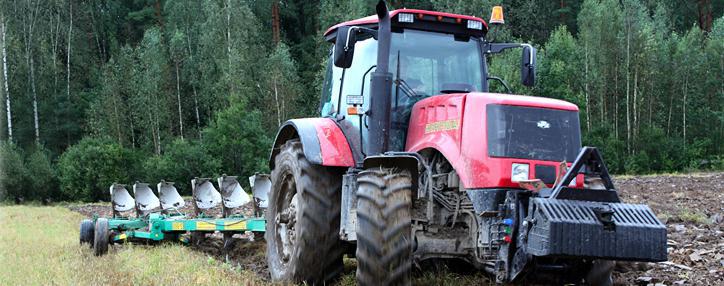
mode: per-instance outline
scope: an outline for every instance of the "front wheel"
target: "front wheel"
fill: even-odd
[[[357,196],[358,200],[357,211],[357,250],[356,254],[358,266],[356,275],[357,285],[409,285],[412,265],[411,216],[411,206],[412,180],[409,173],[394,169],[376,168],[359,173]]]
[[[305,282],[311,284],[322,284],[335,278],[343,269],[342,258],[344,250],[339,239],[340,208],[341,200],[341,182],[342,174],[334,169],[310,163],[305,157],[299,140],[291,140],[284,144],[275,159],[275,165],[271,175],[272,187],[266,217],[266,228],[265,239],[267,243],[267,258],[272,279],[278,281]]]

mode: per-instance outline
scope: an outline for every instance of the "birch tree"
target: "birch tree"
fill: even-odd
[[[8,141],[13,143],[13,136],[11,100],[11,97],[8,85],[8,70],[7,61],[6,36],[6,25],[4,13],[0,13],[0,28],[1,36],[0,40],[2,41],[1,45],[2,49],[2,64],[3,80],[3,84],[5,99],[5,104],[7,121],[7,125]]]

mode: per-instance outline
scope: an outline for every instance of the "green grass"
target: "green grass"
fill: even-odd
[[[79,223],[83,216],[60,207],[14,206],[1,206],[0,214],[0,285],[197,285],[249,285],[266,284],[251,272],[241,271],[182,245],[168,244],[153,246],[126,245],[119,247],[112,247],[108,255],[101,257],[93,256],[91,249],[85,245],[80,246],[78,242]]]
[[[84,217],[61,206],[50,207],[34,206],[7,206],[0,206],[0,285],[266,285],[271,283],[262,280],[252,272],[239,269],[202,253],[178,244],[166,244],[146,246],[129,244],[111,247],[109,253],[102,257],[95,257],[87,245],[79,245],[79,223]],[[482,273],[458,274],[446,269],[422,273],[417,272],[412,282],[416,285],[486,285],[488,280]],[[355,285],[355,273],[356,261],[352,259],[345,259],[345,271],[335,285]]]
[[[709,224],[711,223],[707,216],[703,213],[698,211],[693,211],[689,209],[683,209],[685,210],[681,210],[678,216],[683,222],[689,222],[697,224]]]

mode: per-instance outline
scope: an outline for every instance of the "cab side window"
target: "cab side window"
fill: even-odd
[[[332,81],[333,75],[332,53],[332,49],[330,49],[330,56],[327,61],[327,68],[326,68],[324,80],[322,88],[322,93],[320,99],[320,106],[319,111],[321,117],[325,117],[333,114],[335,110],[334,105],[332,101],[332,95],[333,85]]]

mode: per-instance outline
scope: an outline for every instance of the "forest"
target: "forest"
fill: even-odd
[[[226,174],[245,177],[268,170],[267,159],[278,126],[289,118],[317,116],[322,76],[330,46],[321,35],[332,24],[373,14],[376,0],[215,0],[193,1],[135,0],[0,0],[0,95],[0,199],[107,201],[110,183],[174,181],[183,193],[190,194],[190,178]],[[507,80],[515,93],[563,99],[579,105],[584,145],[600,147],[610,170],[618,175],[724,169],[724,58],[724,1],[696,0],[583,0],[535,1],[525,0],[389,0],[391,8],[415,8],[473,15],[488,20],[492,5],[503,5],[506,23],[490,32],[488,40],[528,42],[538,49],[536,86],[529,88],[518,83],[520,54],[512,51],[492,59],[490,72]]]

